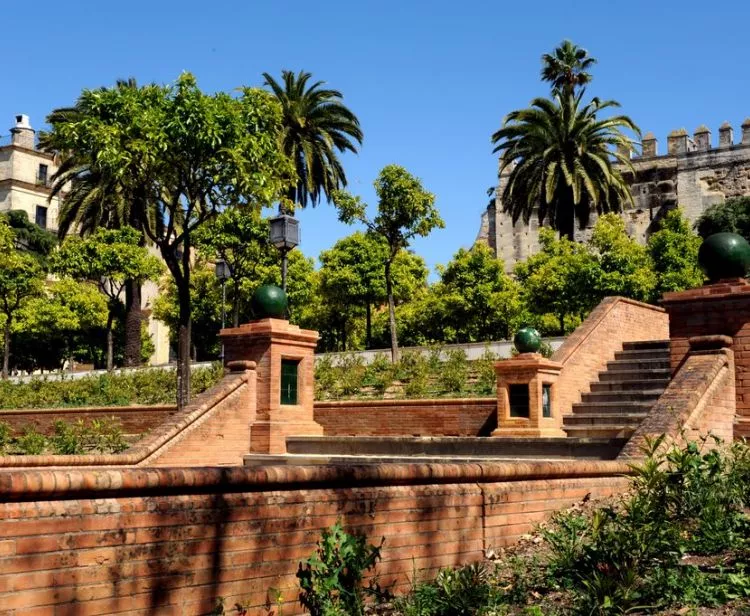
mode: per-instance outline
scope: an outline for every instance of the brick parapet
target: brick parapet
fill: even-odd
[[[666,340],[669,336],[669,319],[663,308],[621,297],[607,297],[600,303],[552,356],[553,360],[563,365],[557,385],[559,410],[563,415],[571,412],[573,403],[580,402],[582,393],[588,392],[590,383],[597,380],[598,374],[622,347],[623,343],[650,340]]]

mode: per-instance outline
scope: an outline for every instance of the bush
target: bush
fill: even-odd
[[[415,398],[424,396],[427,391],[429,380],[429,361],[418,351],[411,351],[403,353],[395,369],[398,379],[404,383],[404,392],[406,396]]]
[[[376,394],[383,396],[387,390],[392,384],[396,370],[390,359],[382,353],[378,353],[370,364],[366,368],[363,385],[372,386]]]
[[[336,370],[338,374],[338,388],[337,395],[350,397],[360,393],[363,383],[366,371],[363,358],[355,353],[349,353],[342,356]]]
[[[123,435],[121,426],[116,418],[95,419],[88,423],[81,419],[72,423],[61,421],[55,422],[53,435],[48,437],[40,433],[32,426],[26,426],[20,436],[14,437],[10,426],[4,422],[0,422],[0,439],[3,455],[39,455],[44,454],[67,455],[75,455],[99,453],[110,454],[122,452],[129,446]]]
[[[315,553],[298,569],[297,576],[301,590],[300,603],[313,616],[362,616],[364,612],[364,590],[362,586],[362,579],[365,572],[373,569],[380,558],[381,546],[368,545],[365,537],[349,535],[338,521],[334,526],[324,532]]]
[[[478,393],[482,395],[487,395],[495,393],[497,380],[495,369],[495,363],[498,357],[488,348],[486,348],[481,358],[474,362],[474,369],[477,375],[476,388]]]
[[[462,392],[466,387],[468,379],[468,373],[469,367],[466,354],[462,349],[453,349],[448,352],[446,360],[442,365],[438,377],[441,390],[446,393],[456,394]]]
[[[337,380],[337,373],[333,365],[332,358],[330,355],[325,355],[315,362],[315,396],[316,400],[324,400],[335,397],[336,384]]]

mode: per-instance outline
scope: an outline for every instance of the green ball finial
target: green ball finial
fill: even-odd
[[[253,295],[251,302],[252,311],[256,319],[273,318],[286,318],[286,312],[288,304],[287,295],[280,287],[273,285],[263,285],[258,288]]]
[[[716,282],[722,279],[745,277],[750,266],[750,244],[741,236],[734,233],[723,232],[711,235],[703,241],[699,249],[698,258],[699,263],[711,282]]]
[[[537,353],[541,346],[542,339],[538,331],[531,327],[524,327],[517,332],[514,337],[514,344],[518,353]]]

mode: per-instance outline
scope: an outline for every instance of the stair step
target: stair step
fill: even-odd
[[[648,390],[655,390],[661,387],[662,391],[666,388],[669,383],[669,378],[663,378],[659,379],[639,380],[615,380],[590,383],[591,392],[630,392]]]
[[[632,381],[640,381],[669,380],[670,372],[669,368],[660,368],[656,369],[617,370],[608,370],[599,374],[599,382],[623,381],[625,382]]]
[[[662,395],[663,389],[647,389],[649,390],[631,391],[594,391],[582,394],[582,402],[587,403],[614,402],[620,402],[639,401],[643,402],[647,401],[653,403]]]
[[[669,360],[670,356],[668,350],[656,349],[646,349],[642,350],[626,350],[615,352],[615,360],[635,360],[650,359]]]
[[[589,414],[576,414],[566,415],[563,419],[563,427],[566,429],[571,426],[592,425],[606,427],[626,425],[638,426],[647,415],[647,412],[639,413],[621,413]]]
[[[664,358],[650,359],[616,360],[607,362],[607,370],[613,372],[618,372],[636,370],[642,370],[663,369],[670,370],[670,359],[667,357]]]
[[[670,340],[651,340],[647,341],[641,341],[627,342],[623,343],[623,350],[635,350],[658,349],[669,349],[670,344]]]
[[[635,431],[637,426],[627,425],[607,425],[605,426],[566,426],[563,428],[569,437],[580,438],[629,438]]]
[[[591,414],[595,415],[610,414],[614,415],[623,413],[627,414],[631,413],[644,414],[651,410],[652,404],[648,403],[628,401],[615,401],[617,402],[577,403],[572,404],[572,411],[574,415],[587,415]],[[567,415],[563,417],[568,417],[571,415]]]

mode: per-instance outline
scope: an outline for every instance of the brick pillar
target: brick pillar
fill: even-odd
[[[319,337],[317,331],[303,330],[283,319],[265,318],[234,328],[222,330],[221,337],[225,347],[225,363],[240,360],[257,362],[257,401],[255,417],[251,419],[249,453],[260,454],[286,454],[286,437],[292,435],[314,436],[323,434],[323,428],[313,419],[314,387],[314,351]],[[296,372],[297,391],[296,403],[290,403],[288,397],[282,402],[282,361],[285,365],[285,370]]]
[[[492,437],[566,437],[565,432],[561,429],[562,419],[557,402],[557,381],[562,367],[561,363],[549,360],[536,353],[524,353],[510,359],[496,362],[495,367],[497,378],[497,420],[498,426],[492,433]],[[549,417],[544,416],[545,389],[548,396]],[[517,405],[519,400],[527,400],[528,404]]]
[[[669,316],[671,352],[671,368],[673,377],[685,359],[690,349],[689,340],[694,337],[723,335],[732,338],[734,351],[737,422],[734,427],[734,438],[750,437],[750,282],[744,279],[729,279],[687,291],[666,293],[661,302]]]

